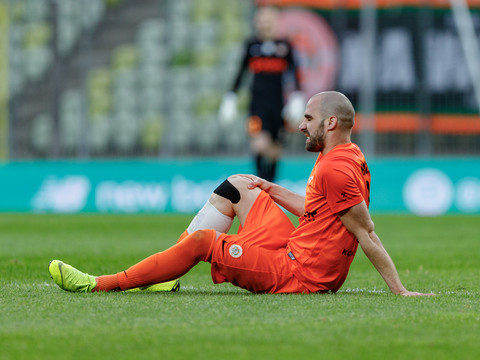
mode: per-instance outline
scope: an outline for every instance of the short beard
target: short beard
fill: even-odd
[[[325,146],[325,133],[323,129],[323,121],[320,127],[315,133],[310,135],[310,140],[306,145],[306,150],[310,152],[322,152]]]

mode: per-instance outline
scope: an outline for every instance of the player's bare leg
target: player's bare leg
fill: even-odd
[[[208,201],[221,213],[232,218],[236,216],[243,227],[247,216],[254,203],[261,191],[259,188],[252,189],[248,189],[247,185],[252,181],[244,176],[234,175],[225,180],[234,188],[228,189],[226,188],[225,192],[221,191],[217,191],[218,187]]]

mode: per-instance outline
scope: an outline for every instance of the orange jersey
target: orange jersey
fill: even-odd
[[[364,201],[369,205],[370,173],[364,156],[358,146],[353,143],[337,146],[325,155],[319,154],[308,181],[305,200],[305,213],[300,219],[300,223],[290,236],[286,252],[291,252],[295,258],[293,271],[294,275],[312,291],[329,290],[336,292],[341,286],[345,280],[357,249],[358,242],[353,234],[347,230],[337,214],[343,210],[347,209]]]

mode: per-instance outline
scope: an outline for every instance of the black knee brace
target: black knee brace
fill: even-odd
[[[213,192],[218,195],[223,197],[229,200],[234,204],[238,203],[240,200],[240,193],[237,188],[230,183],[227,179],[216,188]]]

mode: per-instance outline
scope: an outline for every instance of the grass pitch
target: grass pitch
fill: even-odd
[[[346,282],[337,294],[285,295],[254,295],[228,284],[212,285],[208,264],[202,263],[181,279],[181,292],[160,294],[124,293],[73,294],[59,290],[50,278],[47,269],[49,260],[57,258],[94,275],[117,272],[153,253],[169,247],[189,223],[191,216],[43,215],[1,214],[0,222],[0,359],[293,359],[480,359],[480,287],[480,217],[453,216],[434,218],[378,215],[374,217],[377,232],[396,264],[402,280],[408,289],[436,293],[434,298],[407,298],[393,295],[360,249]]]

